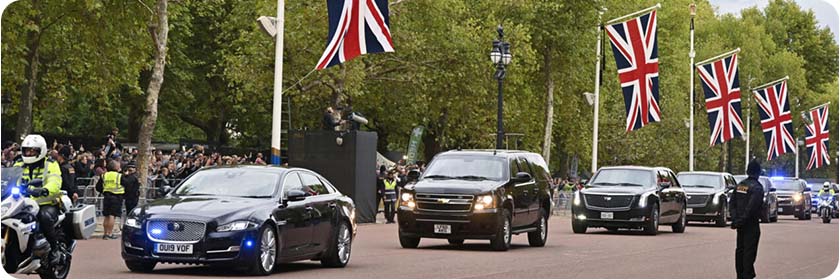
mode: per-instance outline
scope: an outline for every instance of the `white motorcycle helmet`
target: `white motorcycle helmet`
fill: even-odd
[[[823,187],[824,190],[828,191],[830,188],[830,183],[828,182],[824,182]]]
[[[45,158],[48,152],[46,140],[40,135],[33,134],[31,135],[27,135],[23,140],[21,144],[21,154],[23,162],[27,164],[31,164],[39,161]]]

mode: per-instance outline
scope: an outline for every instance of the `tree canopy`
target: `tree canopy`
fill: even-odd
[[[465,1],[455,0],[391,0],[390,27],[396,52],[362,56],[341,65],[312,73],[326,43],[328,23],[325,1],[285,1],[284,95],[291,100],[292,129],[318,128],[324,106],[345,106],[365,114],[372,122],[363,128],[379,133],[379,151],[405,151],[412,127],[421,125],[427,128],[421,147],[427,160],[439,151],[457,148],[491,148],[494,142],[497,86],[489,54],[498,24],[503,26],[513,54],[504,83],[504,131],[525,134],[517,148],[539,152],[542,148],[548,78],[554,81],[554,109],[551,168],[565,174],[576,157],[582,170],[589,170],[593,110],[582,93],[594,91],[597,14],[605,6],[604,21],[655,5],[653,0],[552,1],[548,0]],[[35,85],[32,121],[33,131],[78,135],[101,135],[114,126],[127,129],[129,141],[136,138],[154,55],[147,28],[154,1],[56,0],[23,0],[10,4],[2,16],[2,76],[4,139],[15,128],[22,97],[31,79]],[[261,15],[275,15],[276,0],[179,0],[169,4],[169,52],[154,141],[197,139],[220,144],[253,148],[267,148],[270,138],[274,53],[274,40],[262,33],[255,20]],[[696,22],[697,61],[740,47],[740,73],[744,119],[751,114],[751,153],[762,160],[767,154],[754,101],[748,88],[788,75],[796,138],[806,134],[798,113],[830,101],[831,145],[838,144],[838,46],[829,29],[818,25],[813,13],[788,0],[773,0],[764,8],[747,8],[739,14],[717,15],[709,1],[699,0]],[[630,133],[624,132],[624,102],[609,45],[605,38],[600,118],[599,165],[632,164],[668,166],[675,170],[687,170],[688,162],[689,75],[689,0],[663,1],[658,18],[662,121]],[[699,78],[695,83],[695,166],[697,170],[723,170],[727,159],[725,145],[709,146],[709,130]],[[736,138],[732,144],[733,173],[743,173],[746,142]],[[766,165],[782,174],[793,174],[794,156],[788,154]],[[802,147],[802,177],[837,177],[836,167],[804,171],[807,155]],[[38,47],[38,74],[32,80],[29,57],[33,48]]]

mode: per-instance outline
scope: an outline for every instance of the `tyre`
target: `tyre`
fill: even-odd
[[[822,220],[822,222],[827,224],[831,222],[831,217],[823,217]]]
[[[532,232],[528,232],[528,239],[530,247],[542,247],[546,244],[548,233],[548,217],[547,213],[545,209],[540,209],[540,215],[539,219],[537,223],[537,230]]]
[[[675,224],[671,225],[672,229],[673,232],[678,233],[684,233],[686,228],[687,221],[685,208],[682,208],[679,220]]]
[[[648,235],[655,235],[658,233],[659,219],[659,211],[658,204],[653,204],[651,207],[651,211],[650,216],[648,221],[643,228],[644,233]]]
[[[351,255],[352,235],[348,222],[341,222],[334,233],[329,249],[326,251],[325,256],[321,258],[321,263],[324,267],[339,268],[344,267],[349,263],[350,255]]]
[[[769,208],[764,208],[762,212],[763,212],[759,218],[760,218],[760,223],[766,223],[771,222],[770,218],[771,220],[770,212]]]
[[[449,238],[448,241],[449,244],[452,245],[460,245],[464,244],[465,239],[453,238]]]
[[[259,231],[259,233],[255,247],[259,250],[253,255],[252,264],[249,269],[249,274],[254,275],[269,275],[274,269],[277,257],[277,236],[273,227],[264,225]]]
[[[59,249],[62,255],[60,260],[58,264],[46,267],[42,267],[37,271],[41,279],[66,279],[69,273],[71,265],[72,256],[65,254],[66,248],[63,242],[59,242]]]
[[[771,223],[775,223],[778,222],[778,216],[777,214],[769,218],[769,222]]]
[[[152,261],[132,260],[125,260],[125,264],[128,269],[132,272],[143,273],[148,273],[153,271],[156,265],[156,262]]]
[[[580,221],[577,219],[573,218],[572,221],[572,229],[574,233],[578,234],[582,234],[586,233],[588,227],[584,221]]]
[[[8,237],[9,235],[9,240],[4,246],[2,254],[2,264],[4,269],[8,274],[12,274],[16,272],[19,265],[21,261],[21,252],[19,252],[19,247],[16,235],[9,231],[7,231]]]
[[[495,236],[490,240],[490,245],[493,250],[498,251],[507,251],[510,247],[512,231],[511,230],[511,214],[509,209],[503,208],[501,215],[498,216],[499,221],[498,222],[499,227],[497,228]]]
[[[720,214],[716,217],[715,222],[715,226],[720,227],[725,227],[727,223],[727,221],[726,217],[728,213],[728,209],[726,206],[722,206],[721,209]]]
[[[420,241],[420,237],[410,237],[403,234],[401,230],[399,232],[399,241],[402,248],[408,248],[412,249],[418,247]]]
[[[811,220],[812,218],[812,210],[809,209],[806,214],[806,220]]]
[[[800,220],[806,220],[806,216],[805,216],[806,214],[804,210],[800,212],[798,216],[797,214],[797,219]]]

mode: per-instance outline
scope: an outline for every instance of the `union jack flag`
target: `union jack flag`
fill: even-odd
[[[362,54],[371,53],[394,52],[389,25],[388,0],[327,0],[329,20],[329,40],[324,53],[317,63],[316,69],[320,70],[352,59]]]
[[[706,101],[706,105],[710,127],[711,134],[710,139],[710,146],[717,144],[721,144],[729,140],[744,134],[744,127],[741,117],[741,92],[739,87],[738,66],[738,59],[736,53],[731,56],[703,65],[697,67],[698,72],[701,79]]]
[[[619,77],[624,97],[627,116],[626,121],[626,131],[628,132],[639,129],[652,122],[660,122],[659,94],[658,51],[656,27],[657,27],[656,10],[650,12],[624,22],[606,26],[606,30],[609,37],[616,62]]]
[[[754,91],[754,96],[758,104],[759,113],[761,121],[761,125],[768,148],[767,160],[771,160],[785,153],[794,152],[795,146],[795,141],[792,135],[792,120],[788,98],[787,80],[771,85],[763,89]]]
[[[812,124],[806,125],[806,136],[805,140],[806,146],[810,155],[810,159],[807,168],[808,170],[830,164],[829,147],[829,142],[828,115],[829,111],[827,105],[823,105],[808,112],[810,118],[813,122]]]

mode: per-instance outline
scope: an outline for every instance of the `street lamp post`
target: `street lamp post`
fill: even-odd
[[[602,7],[598,12],[598,24],[596,50],[595,88],[593,96],[593,104],[594,108],[593,117],[593,127],[592,150],[591,174],[595,174],[597,172],[598,152],[598,145],[599,139],[598,135],[599,127],[598,129],[599,121],[599,100],[601,72],[601,43],[603,30],[602,15],[606,12],[606,8]]]
[[[496,65],[496,71],[494,76],[498,83],[497,107],[497,121],[496,144],[496,149],[502,149],[504,140],[503,115],[503,83],[506,73],[506,65],[510,63],[512,56],[510,52],[510,43],[503,40],[504,33],[501,25],[497,26],[498,39],[493,41],[493,47],[490,53],[491,61]]]
[[[694,108],[695,104],[694,67],[695,50],[694,47],[694,19],[696,15],[696,5],[692,2],[689,6],[690,14],[690,50],[689,54],[690,60],[690,106],[689,129],[689,139],[689,171],[694,171]]]

